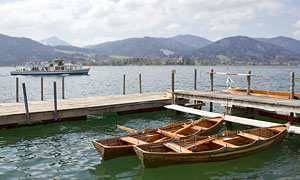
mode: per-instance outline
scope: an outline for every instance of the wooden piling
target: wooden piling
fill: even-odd
[[[172,70],[172,74],[171,72],[172,76],[171,82],[172,86],[172,103],[175,104],[175,97],[174,96],[175,86],[174,82],[176,70]]]
[[[43,75],[41,78],[41,101],[45,100],[44,99],[43,92]]]
[[[62,75],[62,99],[66,99],[65,98],[64,88],[65,90],[64,86],[65,88],[64,83],[64,75]]]
[[[141,95],[142,93],[142,83],[141,74],[139,74],[139,91]]]
[[[56,83],[54,80],[53,84],[54,94],[54,112],[55,122],[58,118],[57,117],[57,94]]]
[[[290,99],[294,99],[295,97],[295,92],[294,85],[295,87],[294,78],[294,72],[291,72],[291,79],[290,94]],[[290,120],[291,124],[293,124],[294,118],[294,113],[292,112],[290,112]]]
[[[294,72],[291,72],[291,79],[290,94],[290,99],[294,99],[295,89],[294,90],[295,85],[294,80]]]
[[[213,91],[213,74],[214,70],[212,68],[211,70],[210,76],[211,84],[211,91]],[[214,111],[213,110],[213,104],[214,103],[210,102],[210,112]]]
[[[16,102],[19,102],[19,79],[17,76],[16,81]]]
[[[197,69],[195,69],[194,72],[194,90],[197,90]]]
[[[250,77],[251,73],[251,72],[249,69],[247,77],[247,95],[250,95],[250,90],[251,92],[250,87],[251,75]]]
[[[125,74],[123,74],[123,95],[125,95]]]
[[[25,83],[22,83],[23,91],[24,100],[25,108],[26,112],[27,124],[30,124],[30,122],[29,109],[27,96]]]
[[[291,123],[292,125],[294,121],[294,113],[292,112],[290,112],[290,115],[289,120]]]

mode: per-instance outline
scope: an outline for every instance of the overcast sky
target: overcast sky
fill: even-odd
[[[190,34],[200,36],[213,41],[230,36],[244,35],[252,37],[264,37],[285,36],[294,38],[300,40],[300,1],[296,0],[0,0],[0,33],[11,36],[26,37],[36,40],[41,40],[51,36],[55,36],[77,46],[92,45],[108,41],[136,37],[152,36],[155,37],[169,37],[180,34]]]

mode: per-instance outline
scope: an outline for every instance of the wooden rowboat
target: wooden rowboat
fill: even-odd
[[[155,129],[145,129],[139,133],[135,130],[121,126],[117,126],[121,129],[126,130],[133,133],[126,135],[102,140],[92,141],[94,146],[102,157],[102,160],[107,160],[122,156],[130,155],[134,155],[133,145],[137,145],[162,142],[169,141],[173,138],[179,140],[195,135],[208,135],[213,134],[220,130],[223,121],[223,117],[215,117],[211,118],[202,118],[198,120],[185,123],[173,123],[161,128]]]
[[[226,131],[217,135],[211,136],[196,136],[190,137],[181,142],[170,142],[149,144],[134,146],[134,149],[142,164],[146,168],[151,168],[174,164],[179,164],[201,162],[209,162],[222,161],[246,156],[251,154],[256,153],[271,147],[281,142],[286,137],[289,124],[287,124],[264,128],[259,128],[248,130],[232,132],[230,131]]]

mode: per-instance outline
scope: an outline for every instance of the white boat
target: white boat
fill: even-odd
[[[91,68],[83,68],[82,65],[76,65],[68,63],[65,63],[65,61],[61,59],[54,59],[52,63],[44,62],[26,63],[26,64],[24,68],[15,70],[16,71],[10,71],[11,75],[61,75],[65,74],[72,75],[87,75],[90,69]]]

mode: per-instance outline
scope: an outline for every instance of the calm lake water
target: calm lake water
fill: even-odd
[[[120,116],[114,113],[94,116],[88,116],[87,121],[65,122],[4,130],[0,131],[0,179],[150,179],[257,179],[300,179],[300,137],[290,135],[279,145],[260,153],[240,159],[214,163],[201,163],[169,166],[152,169],[144,169],[136,156],[123,157],[108,161],[102,161],[100,156],[91,144],[91,140],[102,139],[124,134],[127,132],[117,130],[116,125],[118,124],[141,130],[146,127],[155,128],[174,122],[182,122],[199,118],[193,115],[183,114],[175,114],[170,111],[160,111],[151,113],[135,114]],[[175,89],[193,90],[193,81],[194,69],[198,68],[198,89],[205,90],[210,90],[210,82],[209,75],[205,73],[213,68],[217,72],[247,73],[249,69],[254,74],[264,75],[262,78],[251,78],[251,88],[258,89],[289,92],[290,85],[290,72],[295,72],[295,91],[300,94],[300,67],[206,67],[184,66],[128,66],[124,67],[92,67],[89,76],[65,76],[65,98],[71,98],[122,94],[123,74],[126,74],[126,94],[138,93],[138,74],[142,73],[142,80],[143,92],[163,92],[171,89],[171,70],[176,69],[175,82]],[[15,102],[15,76],[10,76],[8,72],[15,68],[9,67],[0,67],[0,103]],[[28,76],[19,76],[20,84],[25,82],[29,101],[40,100],[40,77]],[[46,100],[53,100],[53,81],[57,82],[59,99],[61,95],[61,77],[55,76],[51,77],[44,77],[44,95]],[[226,75],[215,75],[214,84],[216,90],[226,89]],[[246,88],[246,76],[232,76],[239,88]],[[215,112],[224,112],[222,107],[215,105]],[[241,125],[234,124],[233,129],[244,129]],[[23,101],[22,92],[20,86],[20,100]]]

